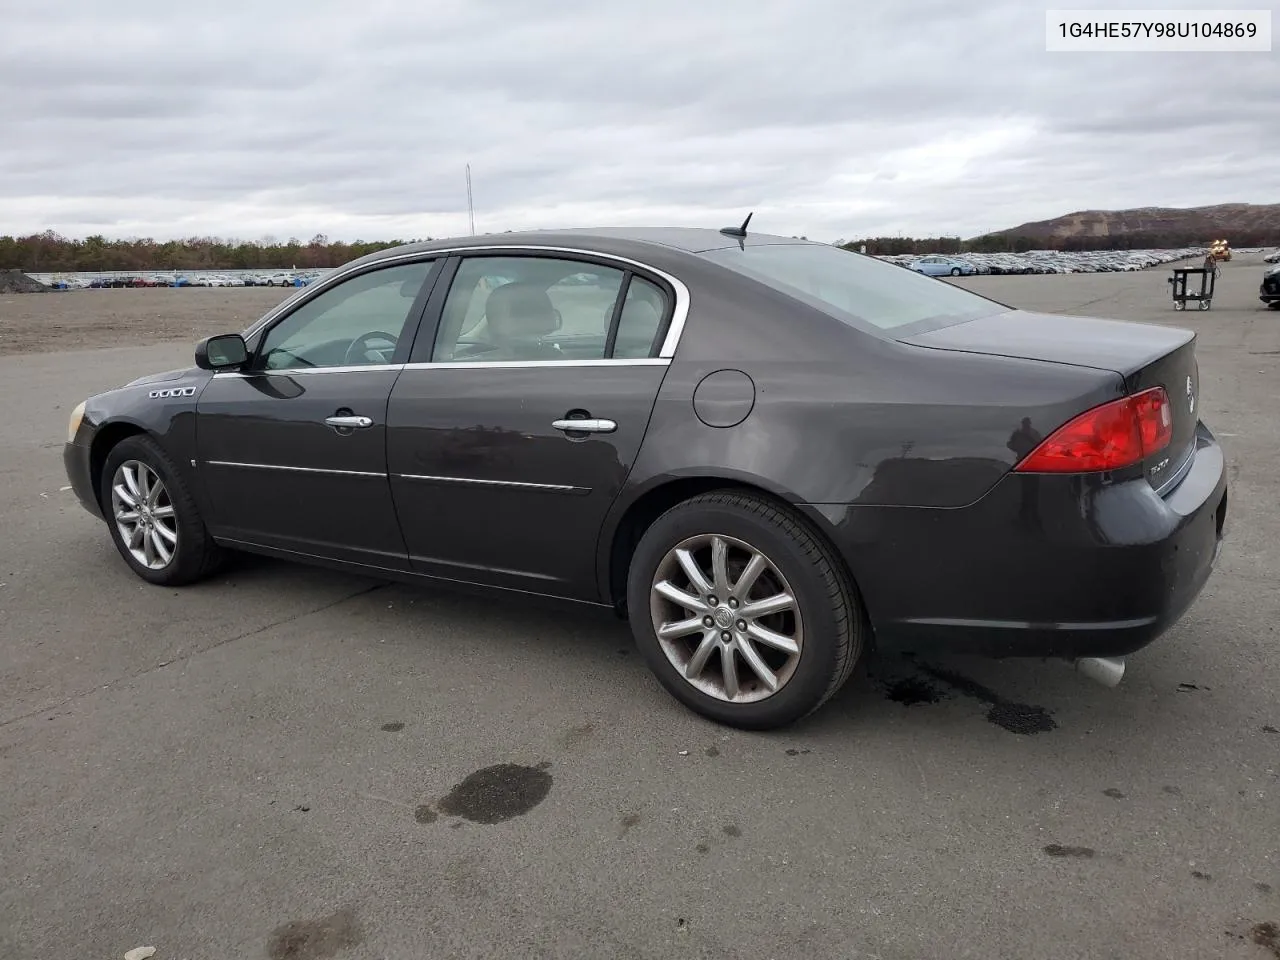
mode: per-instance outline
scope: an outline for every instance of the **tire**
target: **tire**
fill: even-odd
[[[961,275],[961,270],[958,268],[952,268],[950,272],[950,276],[956,277]]]
[[[801,517],[761,496],[723,491],[697,496],[666,511],[644,532],[628,572],[628,613],[633,635],[650,669],[671,695],[695,712],[730,727],[761,730],[785,726],[817,710],[846,683],[861,657],[870,631],[855,588],[839,559],[811,532]],[[712,592],[727,583],[740,584],[749,557],[760,554],[760,571],[744,597],[714,597],[716,604],[708,607],[706,589],[698,591],[675,550],[688,549]],[[761,612],[749,622],[733,610],[788,594],[794,605],[779,612]],[[727,544],[727,576],[718,588],[711,559],[716,538]],[[703,604],[701,609],[674,602],[654,588],[660,582]],[[684,632],[659,639],[657,624],[685,623]],[[725,656],[733,663],[737,689],[732,699]],[[773,685],[747,661],[749,655],[768,669]],[[780,636],[796,648],[793,652],[773,645]],[[759,640],[761,634],[773,637],[773,643]],[[700,667],[693,664],[706,647]]]
[[[158,444],[148,436],[136,435],[124,439],[109,452],[99,482],[99,495],[112,539],[124,560],[140,578],[157,585],[176,586],[198,581],[213,572],[224,558],[224,552],[213,541],[206,528],[194,499],[172,461]],[[141,524],[123,524],[138,532],[138,547],[145,555],[140,558],[134,554],[116,517],[121,512],[137,514],[114,488],[123,486],[126,496],[136,496],[140,476],[151,478],[145,489],[153,489],[156,478],[163,489],[145,513],[154,510]],[[167,562],[158,543],[170,545]],[[131,491],[125,473],[131,474],[137,481]],[[173,538],[163,537],[161,529],[171,532]],[[153,566],[143,562],[152,557]]]

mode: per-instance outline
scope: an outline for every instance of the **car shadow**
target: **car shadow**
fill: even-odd
[[[1083,723],[1120,730],[1150,721],[1153,701],[1197,687],[1192,679],[1172,680],[1163,658],[1145,665],[1116,689],[1107,689],[1077,674],[1066,661],[1025,658],[999,660],[971,657],[872,654],[865,660],[848,684],[818,711],[788,728],[790,736],[847,735],[851,728],[869,729],[904,718],[919,731],[954,731],[958,724],[969,731],[986,722],[1006,734],[1023,737],[1049,737]],[[626,624],[609,610],[529,595],[515,595],[495,601],[494,595],[451,584],[411,584],[329,572],[330,577],[349,579],[353,588],[373,583],[390,624],[400,623],[409,642],[420,643],[430,620],[445,641],[481,630],[488,651],[552,661],[563,674],[631,682],[636,696],[659,698],[666,709],[685,711],[655,683],[634,683],[640,677],[652,679]],[[249,554],[239,556],[217,581],[277,581],[288,590],[298,564]]]

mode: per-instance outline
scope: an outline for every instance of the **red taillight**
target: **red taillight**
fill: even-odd
[[[1159,451],[1170,442],[1172,433],[1172,411],[1164,387],[1154,387],[1143,392],[1098,406],[1076,417],[1051,434],[1014,468],[1019,473],[1066,473],[1114,470],[1135,464]]]

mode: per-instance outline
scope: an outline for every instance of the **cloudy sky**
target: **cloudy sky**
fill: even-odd
[[[383,238],[466,234],[465,163],[472,166],[477,230],[636,223],[722,225],[753,211],[760,231],[828,240],[880,234],[976,234],[1083,208],[1280,201],[1280,54],[1046,53],[1045,7],[1168,7],[1176,3],[1025,0],[272,0],[175,3],[170,0],[0,0],[0,235],[54,229],[66,235]],[[1192,9],[1266,5],[1200,1]]]

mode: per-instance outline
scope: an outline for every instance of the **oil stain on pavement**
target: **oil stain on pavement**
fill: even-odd
[[[1096,856],[1096,851],[1092,848],[1081,846],[1050,844],[1043,848],[1044,853],[1052,857],[1063,858],[1078,858],[1091,859]]]
[[[460,817],[471,822],[492,825],[525,815],[543,801],[549,793],[554,778],[546,770],[547,765],[531,766],[509,763],[503,763],[481,769],[467,776],[436,804],[436,809],[443,814]]]
[[[1046,709],[1042,707],[1009,701],[975,681],[954,672],[917,661],[913,661],[920,670],[950,686],[962,694],[990,705],[987,715],[988,721],[1010,732],[1021,735],[1031,735],[1050,731],[1056,728],[1057,724]]]
[[[359,945],[365,938],[355,911],[344,907],[331,915],[317,920],[287,922],[273,931],[267,944],[267,953],[270,960],[325,960],[336,955],[346,949]]]

